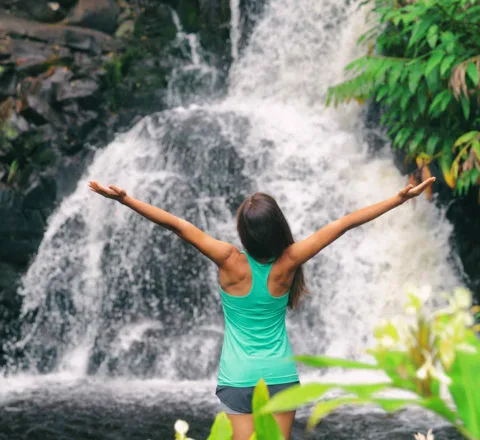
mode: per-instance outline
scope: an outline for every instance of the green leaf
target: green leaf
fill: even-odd
[[[426,84],[422,84],[417,93],[417,102],[421,113],[423,114],[426,110],[428,102],[428,88]]]
[[[435,154],[437,144],[440,142],[440,138],[436,135],[432,135],[428,140],[426,146],[426,152],[428,156],[434,156]]]
[[[266,405],[262,408],[261,412],[264,413],[279,412],[292,410],[300,406],[318,399],[326,392],[332,388],[332,385],[328,384],[312,383],[308,383],[303,385],[295,385],[274,395]]]
[[[458,413],[466,428],[473,438],[480,438],[480,377],[479,373],[480,369],[480,353],[469,353],[457,350],[454,362],[449,375],[452,380],[452,383],[449,388],[456,405]]]
[[[444,76],[451,67],[455,61],[456,60],[456,56],[454,55],[447,55],[443,60],[440,67],[440,73],[442,77]]]
[[[435,51],[428,61],[427,66],[425,70],[425,76],[427,76],[428,77],[433,70],[434,69],[441,63],[445,56],[445,53],[442,51]]]
[[[448,89],[436,95],[429,109],[429,114],[430,114],[435,117],[438,117],[442,111],[444,111],[448,104],[451,100],[452,96],[449,89]]]
[[[411,153],[412,152],[416,151],[417,148],[419,144],[423,141],[424,135],[424,129],[420,129],[418,130],[417,130],[410,143],[409,149]]]
[[[470,63],[469,63],[467,67],[466,72],[468,76],[471,80],[474,86],[476,87],[478,86],[479,78],[479,74],[476,65],[476,63],[472,62]]]
[[[399,64],[400,65],[396,65],[390,70],[389,75],[389,85],[392,89],[396,84],[402,73],[402,72],[405,68],[404,66]]]
[[[400,106],[403,111],[405,111],[412,96],[409,90],[405,90],[403,94],[402,92],[402,96],[400,102]]]
[[[258,440],[284,440],[283,435],[275,419],[272,414],[262,412],[262,408],[269,402],[269,396],[268,387],[263,379],[261,379],[256,386],[253,394],[252,405],[255,430],[256,435]]]
[[[468,144],[469,143],[480,136],[480,132],[475,130],[467,133],[463,135],[457,139],[454,145],[454,147],[458,147],[464,144]]]
[[[360,362],[324,356],[315,356],[301,355],[293,357],[295,360],[309,366],[320,368],[337,367],[345,368],[350,369],[359,369],[378,370],[379,366],[378,365],[363,363]]]
[[[435,19],[436,18],[431,16],[426,18],[422,17],[413,28],[412,34],[407,48],[411,48],[412,46],[423,38],[424,38],[429,28]]]
[[[384,383],[351,385],[337,384],[307,383],[303,385],[295,385],[273,396],[267,404],[261,410],[262,413],[267,413],[287,411],[295,409],[301,406],[319,399],[328,391],[335,389],[343,391],[349,394],[354,394],[360,397],[365,398],[370,397],[374,394],[392,386],[388,381]]]
[[[454,34],[450,31],[445,31],[447,32],[443,32],[440,36],[442,43],[446,45],[456,40],[455,34]]]
[[[338,399],[330,400],[317,404],[314,409],[311,415],[307,424],[307,429],[312,430],[321,420],[323,418],[338,408],[345,405],[355,405],[369,403],[369,400],[350,398],[340,398]]]
[[[470,114],[470,102],[468,98],[463,95],[462,95],[460,100],[462,108],[463,113],[466,120],[467,119],[468,121]]]
[[[382,100],[388,93],[390,91],[390,87],[388,85],[384,85],[379,88],[376,98],[376,102],[378,102]]]
[[[434,25],[430,27],[427,34],[427,41],[429,45],[432,49],[436,46],[438,39],[438,26],[436,25]]]
[[[217,416],[212,427],[210,434],[207,440],[231,440],[233,435],[233,431],[231,423],[227,416],[224,412],[220,412]]]
[[[448,407],[442,399],[438,397],[431,397],[433,398],[421,399],[378,399],[380,398],[371,399],[372,402],[382,407],[386,412],[394,412],[409,406],[419,406],[430,410],[436,413],[452,423],[455,422],[455,413],[451,410]]]
[[[420,81],[423,76],[424,72],[423,71],[423,65],[421,64],[416,64],[412,69],[409,75],[409,88],[412,93],[416,92]]]
[[[373,354],[382,370],[384,370],[392,381],[392,386],[415,392],[417,391],[416,386],[411,380],[410,378],[415,376],[416,368],[413,364],[407,353],[401,351],[393,350],[385,351],[371,350],[369,351]]]
[[[17,172],[19,165],[19,164],[18,160],[14,160],[10,165],[7,180],[7,184],[10,184],[13,180]]]

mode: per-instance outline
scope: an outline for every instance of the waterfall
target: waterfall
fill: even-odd
[[[230,0],[231,20],[230,38],[231,42],[231,52],[232,60],[235,61],[237,60],[239,53],[239,44],[241,35],[240,28],[240,0]]]
[[[240,245],[235,233],[235,211],[244,196],[258,189],[275,195],[299,240],[325,224],[356,209],[392,196],[406,184],[405,179],[395,167],[389,149],[373,154],[364,140],[361,111],[357,104],[331,109],[323,107],[326,88],[342,78],[344,65],[359,53],[355,41],[365,28],[363,13],[336,0],[277,0],[268,4],[244,51],[231,68],[228,96],[217,102],[185,106],[171,98],[178,107],[147,117],[98,153],[73,194],[65,199],[49,220],[48,229],[39,250],[23,280],[22,338],[9,343],[11,350],[22,354],[22,361],[33,373],[54,372],[83,377],[87,374],[100,377],[157,378],[173,382],[179,380],[210,380],[215,378],[223,332],[215,268],[205,258],[170,234],[120,205],[86,191],[88,179],[124,187],[130,195],[182,216],[217,238]],[[305,266],[307,282],[312,295],[299,310],[288,315],[288,328],[294,351],[361,357],[375,321],[399,311],[406,286],[430,284],[436,293],[460,284],[448,242],[453,227],[435,205],[420,198],[342,237]],[[192,52],[192,65],[203,65],[201,58],[194,58],[195,42],[186,35]]]

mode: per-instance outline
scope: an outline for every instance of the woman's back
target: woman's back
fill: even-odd
[[[246,253],[251,273],[251,290],[242,296],[229,294],[220,287],[225,320],[225,332],[219,371],[219,385],[246,387],[255,386],[259,379],[264,378],[266,383],[271,385],[298,381],[298,377],[292,357],[292,353],[286,330],[285,319],[289,296],[288,292],[280,296],[274,296],[268,291],[269,277],[274,263],[260,263]]]

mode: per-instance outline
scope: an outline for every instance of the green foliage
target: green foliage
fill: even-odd
[[[18,168],[18,160],[13,160],[9,167],[9,171],[7,179],[7,184],[10,184],[13,180],[17,172]]]
[[[107,105],[111,111],[117,111],[120,106],[122,98],[121,92],[123,83],[130,67],[134,61],[142,59],[144,55],[141,49],[136,45],[131,44],[122,54],[116,54],[112,53],[110,59],[104,64],[105,75],[106,97]]]
[[[323,357],[304,356],[296,359],[320,368],[338,367],[360,369],[380,369],[391,379],[388,383],[350,385],[311,383],[290,388],[276,395],[263,407],[262,412],[284,411],[309,402],[317,402],[308,423],[310,429],[316,426],[324,416],[344,405],[374,404],[389,412],[398,410],[406,406],[415,405],[431,410],[455,425],[467,439],[480,440],[480,375],[480,342],[473,328],[474,320],[471,305],[471,293],[464,289],[456,289],[453,295],[449,297],[449,307],[431,314],[426,312],[427,295],[409,292],[405,309],[407,316],[383,322],[375,330],[376,346],[369,351],[376,361],[376,365],[365,364]],[[390,399],[377,394],[391,389],[399,389],[413,392],[415,397],[408,399]],[[456,408],[451,408],[440,392],[440,384],[447,384]],[[340,390],[346,394],[329,400],[325,394],[333,389]]]
[[[418,0],[414,2],[403,2],[395,0],[368,0],[363,3],[371,3],[378,20],[377,25],[362,36],[359,43],[369,43],[369,52],[346,67],[350,79],[328,90],[327,105],[356,100],[362,103],[366,100],[377,102],[382,112],[381,123],[388,128],[393,147],[404,151],[411,160],[421,157],[419,167],[427,167],[432,162],[439,162],[447,184],[459,194],[465,194],[471,187],[480,185],[480,86],[479,82],[480,72],[480,7],[474,0]],[[463,136],[466,133],[471,136],[466,142]]]
[[[223,412],[218,414],[212,427],[211,432],[207,440],[229,440],[232,438],[233,432],[231,424],[226,414]]]
[[[255,430],[255,440],[285,440],[276,421],[271,413],[263,412],[262,409],[268,402],[270,397],[269,396],[268,388],[264,380],[262,378],[255,388],[252,401],[252,405]]]
[[[468,440],[480,440],[480,374],[480,341],[475,331],[480,331],[480,325],[475,325],[474,315],[480,320],[480,306],[472,306],[471,292],[459,287],[451,296],[446,296],[448,307],[431,313],[428,306],[430,291],[408,292],[404,315],[381,323],[375,329],[376,346],[368,351],[375,360],[375,364],[321,356],[296,356],[296,360],[310,366],[318,368],[337,368],[373,370],[383,371],[388,377],[388,381],[371,384],[312,383],[295,385],[277,394],[270,399],[267,385],[263,379],[256,385],[252,403],[255,431],[250,440],[282,440],[283,436],[272,413],[294,410],[304,404],[315,402],[315,406],[307,424],[307,429],[311,430],[326,416],[337,409],[346,405],[375,405],[390,413],[414,405],[433,411],[454,425]],[[208,440],[230,440],[232,436],[232,427],[225,413],[220,413],[215,420]],[[182,421],[176,421],[176,440],[192,440],[187,438],[188,424]],[[411,391],[412,397],[403,399],[385,397],[385,392],[391,390]],[[442,384],[448,387],[455,406],[453,408],[440,390]],[[331,391],[336,391],[336,398],[328,398]]]

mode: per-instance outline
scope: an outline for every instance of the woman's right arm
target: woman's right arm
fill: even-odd
[[[104,186],[95,181],[90,181],[89,186],[92,191],[106,197],[117,201],[133,210],[142,216],[164,228],[173,232],[182,239],[192,245],[220,267],[224,266],[231,256],[235,254],[236,248],[230,244],[216,239],[210,236],[189,222],[174,215],[162,209],[136,199],[128,195],[126,191],[114,185]]]
[[[303,240],[295,243],[288,247],[284,254],[286,259],[294,269],[309,260],[321,250],[330,244],[349,230],[366,223],[399,206],[406,201],[419,195],[430,185],[436,180],[433,177],[426,180],[416,187],[409,185],[401,191],[395,196],[373,205],[358,210],[325,226],[310,236]]]

